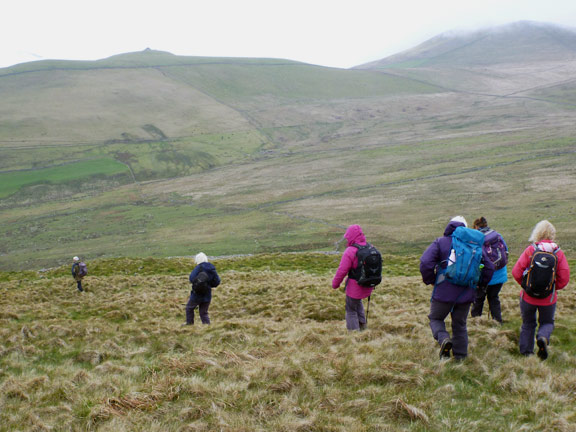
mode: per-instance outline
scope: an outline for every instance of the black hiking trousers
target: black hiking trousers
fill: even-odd
[[[499,284],[489,285],[484,289],[479,288],[476,293],[476,297],[471,310],[471,317],[478,317],[482,315],[485,298],[489,299],[488,300],[489,311],[493,320],[502,323],[501,303],[500,304],[499,294],[503,285],[502,283]]]

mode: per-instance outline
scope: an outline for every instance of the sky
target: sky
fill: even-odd
[[[148,48],[189,56],[280,58],[331,67],[346,68],[377,60],[413,47],[443,32],[454,30],[471,30],[523,20],[553,23],[576,28],[576,0],[263,0],[8,0],[2,6],[0,33],[0,67],[41,59],[96,60],[128,52],[141,51]]]

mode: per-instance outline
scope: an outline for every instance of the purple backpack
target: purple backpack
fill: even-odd
[[[493,230],[489,230],[485,235],[485,239],[484,244],[487,254],[494,265],[496,270],[503,269],[501,268],[505,267],[508,261],[508,252],[505,244],[500,234]]]
[[[84,262],[80,262],[79,264],[78,275],[79,277],[83,277],[87,275],[88,272],[86,264]]]

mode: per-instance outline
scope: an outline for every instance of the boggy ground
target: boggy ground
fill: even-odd
[[[84,282],[88,292],[78,294],[66,267],[45,272],[4,273],[0,275],[0,431],[96,430],[101,431],[404,431],[576,431],[576,335],[576,296],[572,284],[560,294],[556,325],[547,362],[518,356],[517,348],[519,317],[517,302],[518,286],[510,281],[504,287],[502,297],[505,323],[501,328],[485,316],[470,320],[470,358],[464,362],[441,362],[426,320],[430,291],[418,277],[417,259],[385,257],[386,278],[371,298],[368,331],[347,334],[344,323],[344,294],[329,287],[339,255],[303,254],[262,256],[215,260],[223,281],[214,292],[210,326],[182,326],[188,291],[187,275],[193,266],[191,260],[111,260],[91,263],[91,272]]]

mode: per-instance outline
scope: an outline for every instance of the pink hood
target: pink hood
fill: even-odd
[[[349,247],[356,243],[362,245],[366,244],[366,239],[361,227],[358,225],[350,225],[343,236],[347,241],[347,246]]]

